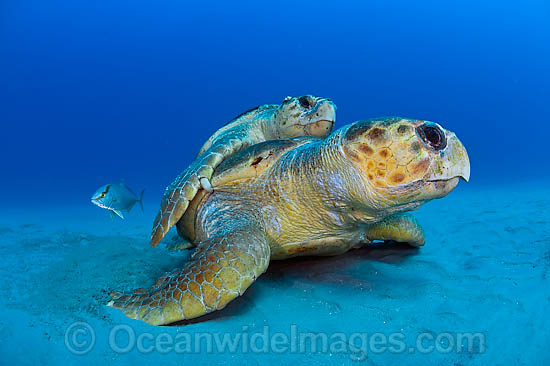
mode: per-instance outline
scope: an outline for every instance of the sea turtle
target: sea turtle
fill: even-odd
[[[201,148],[196,158],[188,168],[182,172],[166,190],[161,201],[161,207],[154,222],[151,237],[151,245],[155,246],[161,241],[171,227],[178,222],[185,212],[190,202],[201,187],[210,192],[212,188],[210,182],[214,169],[226,158],[247,147],[264,141],[302,136],[310,136],[325,137],[329,135],[334,125],[336,107],[329,99],[306,95],[299,97],[287,97],[281,105],[262,105],[238,116],[216,132]]]
[[[162,325],[185,319],[195,318],[219,309],[244,292],[267,268],[270,261],[305,255],[337,255],[375,240],[405,242],[417,247],[424,244],[423,230],[412,216],[404,212],[416,209],[429,200],[445,196],[455,188],[460,178],[469,179],[470,170],[467,152],[455,134],[432,122],[399,118],[385,118],[357,122],[339,129],[324,139],[306,137],[266,142],[252,146],[229,158],[219,165],[212,179],[213,194],[202,190],[194,199],[182,219],[185,233],[197,244],[197,248],[183,268],[166,274],[149,289],[139,289],[126,294],[114,293],[109,306],[121,309],[128,317],[143,320],[153,325]]]

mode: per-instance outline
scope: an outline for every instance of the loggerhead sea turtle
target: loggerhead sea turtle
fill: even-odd
[[[114,293],[109,306],[121,309],[128,317],[143,320],[153,325],[162,325],[185,319],[195,318],[222,308],[246,290],[267,268],[270,261],[305,255],[336,255],[376,240],[406,242],[414,246],[424,245],[423,230],[412,216],[403,212],[416,209],[429,200],[445,196],[455,188],[460,178],[469,181],[470,168],[467,152],[455,134],[432,122],[398,118],[386,118],[357,122],[339,129],[325,139],[306,137],[266,142],[252,146],[225,160],[217,169],[212,179],[213,194],[202,190],[194,199],[182,220],[186,234],[198,247],[183,268],[166,274],[149,289],[139,289],[126,294]]]
[[[336,107],[329,99],[306,95],[299,97],[287,97],[281,105],[262,105],[238,116],[216,132],[201,148],[195,161],[175,179],[173,183],[166,189],[161,203],[161,207],[154,222],[151,237],[151,245],[156,246],[166,234],[171,227],[178,222],[185,212],[189,203],[195,196],[201,187],[210,192],[212,190],[210,182],[214,169],[226,158],[247,147],[264,141],[302,136],[310,136],[325,137],[329,135],[334,125]]]

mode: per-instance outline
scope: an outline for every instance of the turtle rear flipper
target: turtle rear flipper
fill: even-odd
[[[191,249],[197,246],[188,239],[189,238],[181,237],[178,235],[172,242],[166,245],[167,250],[172,251],[179,251]]]
[[[216,236],[200,243],[185,267],[167,274],[157,281],[153,287],[145,291],[141,290],[123,294],[117,293],[107,305],[121,310],[130,318],[143,320],[152,325],[162,325],[198,317],[222,308],[246,290],[267,268],[270,260],[270,249],[263,230],[256,224],[227,222],[225,226],[231,232]]]

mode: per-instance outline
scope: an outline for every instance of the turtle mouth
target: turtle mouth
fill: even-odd
[[[317,120],[313,120],[301,123],[301,124],[305,126],[317,123],[325,123],[334,124],[335,122],[335,120],[333,119],[319,119]]]
[[[324,137],[328,135],[332,129],[334,124],[334,120],[329,120],[323,119],[319,120],[305,124],[303,127],[306,134],[310,136]]]
[[[463,172],[458,172],[454,174],[447,177],[435,177],[431,179],[426,179],[427,182],[436,183],[441,183],[448,182],[453,180],[460,181],[458,180],[462,180],[465,182],[469,182],[470,174],[469,163],[464,170]]]
[[[437,158],[433,162],[430,169],[431,173],[428,180],[433,182],[442,181],[449,181],[455,179],[461,179],[468,183],[470,176],[470,163],[468,155],[465,148],[454,133],[447,132],[447,145],[445,149],[440,151]]]
[[[314,123],[329,123],[334,124],[336,119],[336,108],[335,104],[331,101],[324,99],[325,100],[318,101],[314,107],[311,110],[305,111],[300,119],[300,124],[304,125],[308,125]]]
[[[436,193],[434,198],[440,198],[445,196],[455,189],[459,182],[460,177],[456,176],[456,177],[441,179],[431,180],[427,181],[430,186],[429,190]]]
[[[469,182],[469,175],[457,175],[449,178],[431,179],[427,180],[427,182],[438,183],[438,182],[441,183],[448,182],[455,179],[458,181],[458,180],[462,180],[466,182]]]

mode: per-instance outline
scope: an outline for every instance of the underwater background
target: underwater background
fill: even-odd
[[[550,168],[549,160],[550,113],[550,2],[546,0],[494,1],[216,1],[56,1],[0,0],[0,191],[0,363],[5,364],[73,364],[171,362],[256,364],[266,362],[306,364],[364,364],[549,365],[550,309]],[[106,291],[150,285],[157,277],[183,263],[189,254],[148,247],[149,233],[164,189],[193,159],[207,137],[232,118],[260,104],[280,104],[286,96],[310,94],[331,98],[338,107],[335,129],[361,119],[393,115],[434,121],[456,133],[467,149],[471,163],[471,182],[462,182],[448,197],[429,203],[415,214],[426,230],[427,245],[419,250],[405,248],[363,249],[333,258],[310,258],[277,263],[220,316],[180,327],[151,328],[105,307]],[[371,352],[315,352],[309,348],[301,352],[204,351],[193,352],[115,351],[109,342],[113,326],[130,325],[136,334],[168,332],[169,336],[207,332],[254,334],[269,326],[270,332],[290,333],[292,325],[310,333],[399,333],[412,340],[420,333],[482,332],[486,346],[463,352]],[[145,188],[144,213],[136,206],[125,220],[111,220],[107,212],[89,203],[97,187],[122,180],[137,193]],[[83,355],[71,351],[66,330],[77,321],[94,328],[94,347]],[[77,343],[90,341],[90,334],[80,334]]]

